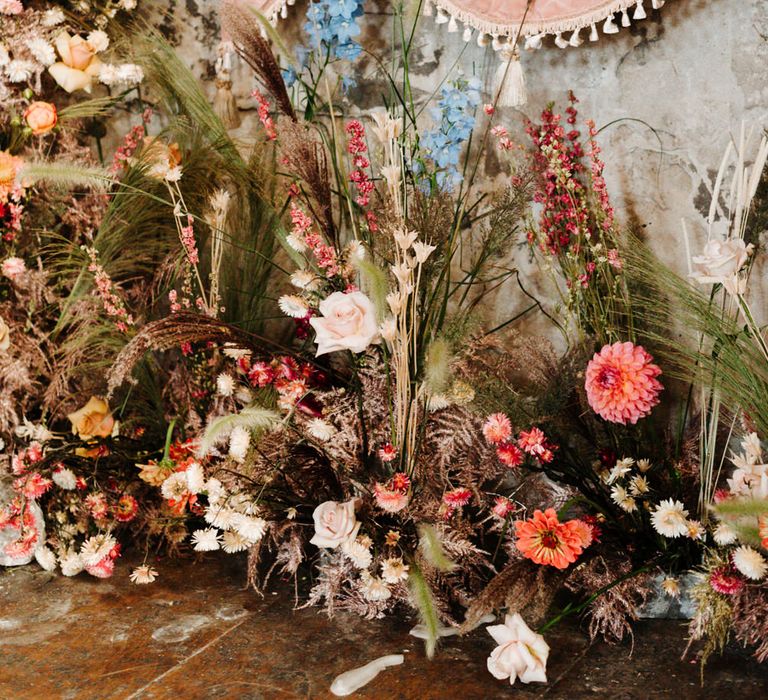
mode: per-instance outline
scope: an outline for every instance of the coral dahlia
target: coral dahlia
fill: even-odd
[[[640,346],[636,346],[630,342],[618,342],[611,345],[606,345],[593,356],[586,369],[585,387],[590,407],[606,421],[624,424],[635,424],[639,419],[649,415],[653,407],[659,403],[658,395],[664,388],[657,378],[661,373],[661,369],[652,362],[653,357]]]
[[[585,534],[584,523],[573,521],[560,523],[555,510],[550,508],[543,512],[537,509],[531,519],[515,522],[516,536],[516,546],[525,557],[538,564],[553,566],[559,569],[565,569],[580,556],[585,545]]]

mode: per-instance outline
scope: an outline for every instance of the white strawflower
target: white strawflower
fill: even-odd
[[[148,565],[142,565],[135,568],[130,575],[131,582],[138,585],[149,584],[155,581],[159,574],[155,569]]]
[[[224,397],[231,397],[235,390],[235,381],[233,377],[226,373],[222,373],[217,376],[216,382],[217,392]]]
[[[660,502],[654,511],[651,517],[652,524],[655,530],[660,534],[669,538],[674,538],[688,534],[688,513],[681,502],[672,499],[668,499]]]
[[[118,66],[117,69],[116,74],[118,82],[132,87],[141,83],[144,79],[144,73],[142,68],[136,64],[126,63]]]
[[[46,27],[53,27],[65,21],[65,16],[63,12],[59,7],[47,9],[43,15],[42,24]]]
[[[164,498],[168,500],[175,500],[183,497],[189,493],[187,478],[185,472],[175,472],[164,480],[161,486],[161,493]]]
[[[55,570],[56,566],[56,557],[52,550],[46,546],[40,546],[35,551],[35,558],[39,565],[46,571],[51,572]]]
[[[13,60],[7,65],[6,71],[10,83],[19,83],[28,81],[31,78],[34,67],[29,61]]]
[[[87,39],[88,42],[95,52],[101,52],[107,49],[110,41],[108,36],[103,30],[94,30],[88,34]]]
[[[307,303],[299,295],[283,295],[278,299],[278,304],[282,312],[287,316],[294,318],[305,318],[309,310]]]
[[[733,544],[738,540],[737,535],[731,526],[726,523],[719,523],[715,529],[713,535],[713,537],[716,543],[721,546],[725,546]]]
[[[47,67],[56,62],[56,54],[54,49],[45,39],[38,37],[26,41],[26,46],[38,62]]]
[[[617,484],[612,487],[611,492],[611,498],[620,508],[626,512],[633,512],[637,510],[636,500],[628,494],[625,488]]]
[[[367,569],[372,562],[372,555],[369,548],[358,540],[353,540],[342,543],[342,550],[344,554],[352,563],[357,569]]]
[[[217,506],[209,506],[204,513],[204,517],[207,523],[223,530],[227,530],[232,527],[235,512],[228,508]]]
[[[56,485],[65,490],[75,490],[77,481],[75,475],[69,468],[58,468],[52,474],[52,480]]]
[[[222,544],[222,549],[227,553],[235,553],[243,551],[249,548],[252,543],[237,532],[228,531],[223,533]]]
[[[630,481],[630,492],[635,496],[640,496],[646,494],[650,489],[646,477],[639,475],[635,475]]]
[[[238,462],[243,462],[249,449],[251,437],[250,432],[241,426],[236,426],[230,434],[229,443],[229,455]]]
[[[196,462],[190,465],[185,471],[187,484],[187,488],[191,494],[198,494],[205,488],[205,478],[202,466]]]
[[[214,528],[198,529],[192,534],[192,541],[194,545],[194,550],[203,552],[206,551],[215,551],[220,549],[219,534],[217,529]]]
[[[671,577],[667,577],[662,581],[661,586],[663,590],[666,595],[672,598],[679,598],[681,590],[679,583],[677,579]]]
[[[366,570],[361,577],[361,591],[365,599],[374,602],[388,600],[391,596],[391,592],[383,580],[373,576],[371,576]]]
[[[409,566],[404,563],[401,558],[390,558],[385,560],[381,563],[382,577],[387,583],[394,584],[407,579],[408,575]]]
[[[292,285],[300,289],[305,290],[312,291],[317,288],[318,282],[317,276],[312,272],[308,270],[297,270],[292,275],[290,280]]]
[[[687,535],[690,539],[697,540],[703,540],[706,534],[706,531],[700,521],[694,520],[687,520]]]
[[[315,418],[308,423],[307,428],[310,435],[320,441],[324,442],[330,440],[337,432],[334,426],[320,418]]]
[[[232,519],[232,528],[239,534],[251,543],[255,543],[261,540],[266,530],[267,524],[265,520],[259,517],[254,517],[238,513],[235,513]]]
[[[71,577],[76,575],[83,571],[84,565],[82,558],[76,553],[70,550],[60,557],[60,565],[63,576]]]
[[[109,534],[100,534],[91,537],[84,541],[80,549],[80,557],[84,566],[93,566],[97,564],[109,554],[117,543],[114,537]]]
[[[764,558],[760,553],[748,546],[744,545],[733,551],[732,558],[733,563],[737,570],[747,578],[751,580],[760,580],[765,577],[768,568],[768,564]]]
[[[204,490],[208,498],[209,504],[214,505],[218,503],[226,494],[226,490],[222,484],[218,479],[212,477],[207,480]]]

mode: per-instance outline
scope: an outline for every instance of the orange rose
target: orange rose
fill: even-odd
[[[97,397],[91,397],[85,406],[68,416],[73,428],[73,434],[77,434],[82,440],[89,440],[95,437],[108,437],[113,433],[115,422],[109,410],[108,404],[102,399]]]
[[[50,103],[37,101],[30,104],[24,114],[24,119],[34,135],[39,135],[44,134],[50,131],[56,126],[58,118],[56,106]]]

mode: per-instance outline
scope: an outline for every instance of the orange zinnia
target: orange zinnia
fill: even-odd
[[[559,569],[564,569],[581,555],[585,544],[583,529],[576,520],[560,523],[555,510],[550,508],[545,511],[536,510],[531,520],[515,521],[517,547],[523,555],[538,564],[553,566]]]

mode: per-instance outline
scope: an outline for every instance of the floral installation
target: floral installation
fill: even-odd
[[[0,563],[9,566],[31,562],[67,576],[123,576],[144,587],[162,577],[165,556],[241,555],[249,585],[261,593],[280,579],[295,579],[296,604],[351,611],[369,619],[395,614],[416,615],[430,656],[443,635],[468,631],[498,616],[488,672],[509,683],[546,682],[547,630],[568,615],[584,615],[590,636],[620,642],[651,596],[692,597],[691,645],[705,658],[733,636],[766,660],[765,617],[768,601],[768,473],[759,436],[768,432],[768,348],[750,305],[750,270],[761,251],[747,212],[763,210],[764,141],[747,176],[734,179],[746,202],[723,240],[709,235],[686,280],[672,274],[622,228],[609,198],[596,124],[580,117],[572,92],[562,115],[553,104],[523,127],[531,143],[518,143],[476,75],[451,74],[424,109],[411,100],[407,66],[374,69],[405,97],[363,112],[355,103],[349,63],[365,59],[358,2],[310,2],[301,45],[276,57],[258,19],[235,2],[223,2],[221,18],[234,50],[253,72],[254,132],[245,153],[186,66],[162,37],[133,25],[129,55],[116,25],[135,11],[135,2],[103,0],[66,15],[57,4],[8,4],[0,37],[0,93],[10,108],[0,120],[0,471]],[[511,260],[522,248],[548,277],[561,302],[552,309],[536,300],[523,314],[499,323],[487,295],[505,284],[531,300]],[[519,320],[538,312],[566,339],[564,350],[526,334]],[[502,170],[494,192],[481,187],[474,163],[494,157]],[[678,318],[659,299],[676,301],[690,334],[678,341]],[[408,58],[408,19],[396,11],[395,29]],[[131,125],[105,139],[118,104]],[[690,570],[699,577],[689,594],[680,582]]]

